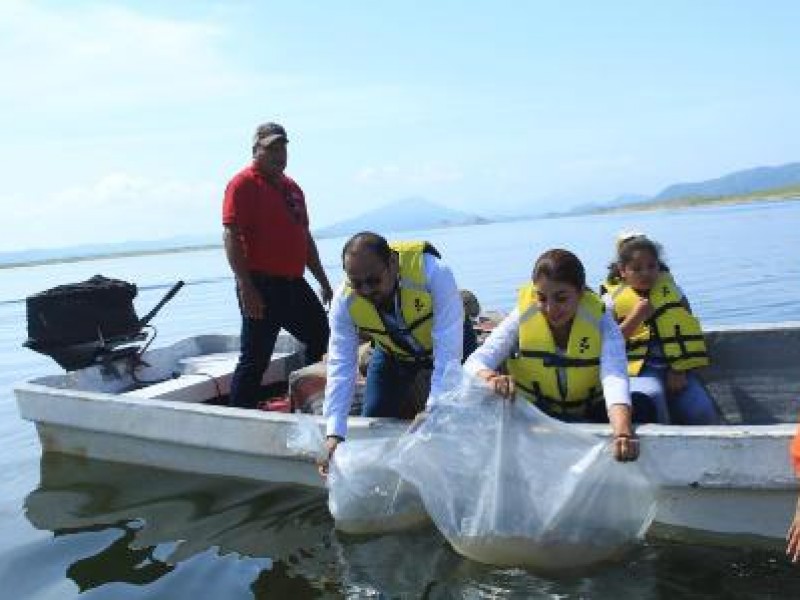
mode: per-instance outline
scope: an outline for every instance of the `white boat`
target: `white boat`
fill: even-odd
[[[144,365],[131,374],[126,357],[63,374],[40,377],[14,387],[20,416],[35,423],[43,451],[205,474],[317,486],[323,485],[311,458],[289,449],[286,436],[296,429],[296,414],[237,409],[205,403],[227,393],[238,352],[238,337],[209,335],[196,337],[143,354]],[[640,462],[660,489],[655,529],[670,536],[734,534],[772,538],[783,538],[796,499],[797,484],[788,459],[788,446],[796,428],[797,402],[800,396],[800,322],[787,324],[723,328],[707,332],[713,364],[702,375],[727,424],[697,427],[650,425],[638,427],[642,451]],[[281,336],[263,383],[282,381],[301,364],[301,347],[290,336]],[[400,435],[408,424],[396,420],[350,417],[349,437]],[[598,436],[609,436],[608,425],[575,425]]]

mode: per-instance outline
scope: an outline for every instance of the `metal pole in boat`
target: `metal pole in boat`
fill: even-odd
[[[179,280],[167,293],[153,309],[143,318],[139,321],[139,326],[143,327],[149,323],[149,322],[166,303],[172,299],[175,295],[184,285],[184,281]]]

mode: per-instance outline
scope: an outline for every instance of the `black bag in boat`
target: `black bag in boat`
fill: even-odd
[[[134,310],[133,301],[137,293],[137,286],[127,282],[96,275],[85,282],[63,285],[32,295],[26,299],[28,338],[25,346],[38,351],[83,343],[96,342],[104,343],[115,338],[135,336],[141,330],[141,324]]]

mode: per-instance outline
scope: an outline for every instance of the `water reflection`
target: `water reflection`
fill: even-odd
[[[98,553],[90,557],[77,560],[69,566],[66,573],[78,586],[81,591],[97,587],[111,582],[118,581],[141,585],[152,583],[174,569],[171,565],[156,557],[156,547],[152,546],[137,548],[133,543],[136,532],[140,526],[140,521],[118,523],[116,526],[99,525],[79,530],[80,533],[94,530],[100,532],[109,533],[116,529],[120,530],[120,535]],[[70,530],[55,533],[57,535],[69,535]]]
[[[323,490],[190,475],[50,454],[41,460],[41,483],[24,501],[28,520],[38,529],[53,532],[54,540],[39,542],[17,553],[16,560],[0,568],[0,580],[15,575],[8,597],[44,597],[44,591],[60,590],[54,597],[74,597],[76,587],[82,598],[313,598],[317,597],[434,598],[628,598],[800,597],[800,582],[796,570],[772,550],[725,549],[652,542],[627,556],[626,561],[577,572],[543,576],[519,569],[500,569],[475,563],[459,556],[433,528],[382,536],[347,536],[334,531]]]
[[[296,486],[275,485],[189,475],[52,454],[44,456],[41,462],[41,483],[25,500],[27,518],[37,528],[53,531],[57,537],[100,531],[117,532],[113,540],[99,552],[72,563],[67,573],[82,589],[94,587],[108,580],[148,583],[168,574],[174,566],[212,550],[218,556],[235,555],[242,558],[258,558],[265,569],[279,560],[291,565],[298,553],[314,554],[315,547],[329,545],[331,526],[322,491]]]

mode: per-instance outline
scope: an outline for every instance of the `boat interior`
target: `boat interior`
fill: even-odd
[[[800,324],[788,324],[784,326],[756,326],[745,328],[730,328],[707,331],[707,338],[712,365],[700,371],[700,376],[718,407],[724,424],[739,425],[762,425],[796,422],[800,397]],[[72,372],[38,378],[31,383],[68,390],[117,394],[138,398],[154,398],[183,402],[212,403],[227,395],[238,355],[238,337],[225,335],[204,335],[187,339],[170,346],[147,352],[139,364],[128,358],[109,364],[98,364]],[[262,381],[265,386],[288,381],[290,374],[303,366],[302,345],[286,333],[278,339],[270,368]]]

